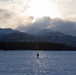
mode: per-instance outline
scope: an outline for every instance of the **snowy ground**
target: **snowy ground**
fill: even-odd
[[[0,51],[0,75],[76,75],[76,52],[74,51],[57,51],[59,52],[55,51]],[[37,53],[41,54],[40,55],[40,56],[38,59],[36,56]]]

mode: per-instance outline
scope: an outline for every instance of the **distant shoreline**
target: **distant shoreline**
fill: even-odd
[[[0,42],[0,50],[37,50],[50,51],[76,51],[76,48],[74,47],[70,47],[66,45],[62,44],[55,43],[51,43],[39,42]]]

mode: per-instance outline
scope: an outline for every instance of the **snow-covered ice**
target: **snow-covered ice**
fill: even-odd
[[[76,51],[0,51],[0,75],[76,75]],[[38,59],[36,56],[36,54],[39,53],[40,55]]]

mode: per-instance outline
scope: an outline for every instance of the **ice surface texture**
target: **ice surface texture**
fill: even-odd
[[[55,51],[0,51],[0,75],[76,75],[76,52],[74,51],[57,51],[59,52]],[[36,54],[39,53],[40,57],[39,55],[39,58],[37,58]]]

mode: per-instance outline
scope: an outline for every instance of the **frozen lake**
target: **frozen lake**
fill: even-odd
[[[76,51],[57,51],[59,52],[55,51],[0,51],[0,75],[76,75]],[[36,56],[36,54],[39,53],[40,55],[38,59]]]

